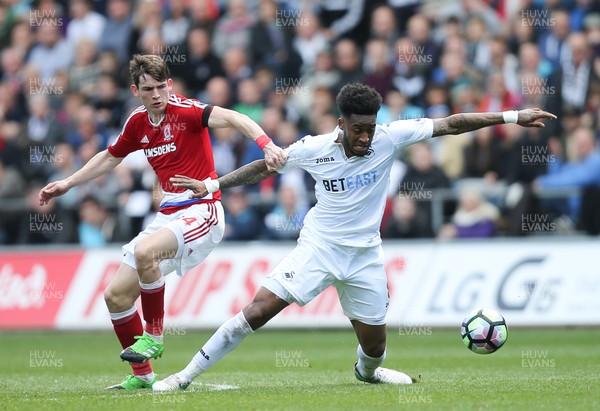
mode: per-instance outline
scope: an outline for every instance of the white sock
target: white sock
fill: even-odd
[[[143,283],[140,279],[139,282],[140,288],[144,289],[145,290],[154,290],[160,288],[165,285],[165,277],[161,276],[159,279],[153,282],[149,283]]]
[[[147,383],[151,382],[154,380],[155,376],[154,372],[150,372],[149,374],[141,375],[136,375],[136,377],[143,381]]]
[[[162,343],[163,341],[163,335],[157,335],[151,334],[145,331],[144,330],[144,334],[151,336],[156,342]]]
[[[184,369],[176,374],[181,378],[190,382],[215,364],[220,360],[228,353],[237,347],[247,335],[253,333],[252,329],[244,317],[243,312],[239,312],[238,314],[223,324],[211,337],[198,352]]]
[[[357,350],[358,359],[357,368],[361,376],[368,379],[374,375],[375,369],[379,367],[383,362],[386,356],[386,351],[384,351],[383,355],[377,358],[370,357],[364,353],[360,344],[359,343]]]

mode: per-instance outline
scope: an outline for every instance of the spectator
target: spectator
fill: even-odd
[[[85,105],[79,109],[77,115],[77,127],[74,133],[71,133],[68,137],[69,143],[76,149],[86,142],[91,142],[99,150],[105,149],[108,145],[108,136],[103,133],[99,128],[96,122],[96,114],[94,108],[89,105]]]
[[[409,196],[416,196],[417,199],[425,197],[434,189],[439,188],[448,188],[450,185],[450,181],[442,169],[434,164],[431,146],[427,143],[418,143],[411,146],[408,151],[409,156],[408,167],[406,172],[400,184],[398,193]],[[426,221],[428,226],[432,225],[431,216],[431,202],[423,202],[418,211],[421,217]]]
[[[24,58],[27,58],[34,44],[35,33],[31,28],[28,21],[17,21],[11,30],[10,42],[11,46],[16,48],[20,51]]]
[[[60,143],[55,148],[53,158],[54,171],[48,178],[47,182],[59,180],[67,177],[73,174],[79,167],[76,161],[75,154],[73,147],[66,143]],[[56,199],[56,202],[60,208],[70,213],[75,217],[75,212],[79,206],[80,198],[80,187],[75,187],[64,195]]]
[[[346,84],[354,82],[360,82],[363,78],[363,73],[361,65],[361,54],[356,43],[349,39],[342,39],[335,46],[335,65],[340,74],[340,78],[334,86],[332,92],[335,96],[339,90]]]
[[[30,94],[28,101],[29,118],[24,129],[25,134],[23,137],[23,142],[28,145],[49,146],[54,146],[59,142],[64,140],[64,132],[61,126],[57,121],[55,112],[50,107],[48,94]]]
[[[487,81],[488,87],[488,91],[483,97],[478,107],[477,111],[482,112],[504,111],[513,109],[519,107],[520,99],[519,95],[510,91],[506,86],[504,74],[498,71],[490,74]],[[504,138],[504,125],[498,125],[493,127],[493,130],[496,137],[500,138]]]
[[[211,41],[210,34],[206,28],[200,27],[194,27],[188,32],[187,37],[185,56],[185,61],[181,64],[171,66],[172,75],[183,80],[193,95],[197,95],[205,91],[207,83],[212,79],[218,76],[223,76],[224,73],[221,62],[216,56],[211,49]]]
[[[407,36],[413,43],[416,48],[415,52],[419,54],[424,62],[423,66],[428,76],[435,66],[438,64],[440,51],[438,46],[433,39],[431,34],[430,21],[422,14],[415,14],[408,20],[407,29]]]
[[[18,244],[36,245],[37,244],[54,244],[77,243],[77,233],[74,222],[52,199],[46,206],[40,206],[38,197],[39,191],[43,188],[43,184],[32,182],[27,189],[25,211],[19,220],[19,232],[17,240]]]
[[[431,147],[428,143],[417,143],[409,148],[409,166],[407,171],[401,184],[400,192],[410,193],[416,191],[429,190],[437,188],[448,188],[450,185],[450,181],[441,169],[433,163]]]
[[[335,105],[334,96],[330,88],[320,86],[315,89],[313,93],[313,102],[307,120],[306,127],[312,135],[319,128],[325,115],[336,114],[334,111]]]
[[[465,147],[464,154],[464,168],[463,177],[468,178],[478,178],[482,179],[489,184],[494,184],[499,180],[504,178],[506,173],[507,154],[503,149],[501,142],[497,139],[495,139],[491,128],[485,128],[474,131],[474,139]]]
[[[399,31],[393,9],[387,5],[379,5],[372,11],[370,19],[370,28],[371,32],[370,39],[377,39],[385,41],[390,48],[394,47],[399,36]]]
[[[271,239],[290,240],[297,240],[305,216],[308,211],[308,204],[298,201],[295,188],[291,186],[283,185],[278,190],[277,203],[273,209],[266,215],[264,220],[265,224],[267,238]]]
[[[253,25],[250,30],[250,37],[252,40],[249,45],[249,54],[253,67],[265,66],[270,68],[274,73],[277,78],[298,78],[300,74],[300,69],[302,61],[300,56],[293,47],[293,39],[294,31],[278,23],[277,18],[277,6],[274,0],[260,0],[259,5],[258,20]]]
[[[486,70],[490,63],[490,34],[482,17],[478,15],[474,15],[469,17],[465,25],[465,36],[467,49],[468,61],[475,67],[481,71],[486,71]]]
[[[490,57],[489,55],[488,64],[483,67],[488,77],[493,73],[498,72],[503,74],[505,86],[512,93],[518,93],[521,91],[521,87],[517,73],[519,64],[515,55],[509,53],[507,49],[507,45],[505,41],[502,37],[495,37],[489,40]]]
[[[170,46],[174,46],[181,45],[185,42],[186,36],[190,27],[190,21],[186,15],[187,11],[186,2],[185,0],[170,0],[168,4],[168,17],[161,26],[161,34],[165,45]]]
[[[553,155],[552,160],[548,165],[548,170],[547,174],[539,177],[535,180],[536,187],[540,189],[566,188],[583,188],[589,186],[600,186],[600,154],[596,148],[596,142],[593,130],[586,127],[579,127],[573,134],[574,143],[577,149],[577,159],[571,162],[565,163],[562,155]],[[577,221],[577,214],[580,207],[580,200],[579,196],[574,196],[568,199],[568,204],[556,201],[546,201],[546,205],[557,215],[565,214],[574,221]]]
[[[569,36],[567,40],[570,52],[570,57],[563,60],[561,65],[562,73],[562,83],[560,88],[562,97],[563,107],[571,107],[581,109],[585,107],[591,83],[600,81],[596,76],[592,68],[592,60],[586,36],[581,33],[574,33]]]
[[[231,48],[226,51],[223,57],[223,66],[226,78],[227,78],[232,97],[235,99],[237,95],[239,82],[252,76],[253,72],[248,62],[246,54],[244,50],[240,48]]]
[[[392,204],[392,217],[388,218],[385,226],[382,231],[385,238],[400,239],[429,238],[433,237],[433,232],[429,223],[422,213],[418,213],[418,207],[417,202],[414,197],[400,194],[394,197]]]
[[[562,10],[556,10],[551,13],[550,21],[554,22],[549,26],[550,30],[541,34],[538,43],[542,58],[548,61],[557,67],[569,58],[568,52],[567,39],[570,32],[570,27],[569,16],[567,12]]]
[[[66,31],[66,40],[71,43],[73,49],[83,40],[91,42],[94,46],[99,42],[106,23],[106,18],[93,10],[91,0],[71,0],[69,6],[71,21],[68,23]]]
[[[74,46],[68,42],[63,38],[59,27],[48,25],[44,25],[39,27],[36,35],[37,43],[32,49],[26,64],[32,65],[37,71],[41,80],[48,85],[52,84],[55,74],[60,70],[67,70],[73,61]]]
[[[98,91],[102,91],[102,87],[98,87],[98,80],[102,68],[96,57],[95,43],[87,39],[81,39],[76,45],[75,62],[69,69],[69,90],[77,92],[89,97],[94,96]]]
[[[212,34],[214,30],[215,22],[219,16],[220,10],[216,0],[205,0],[203,1],[190,1],[188,5],[191,23],[191,27],[201,27],[206,29]]]
[[[6,121],[13,121],[20,122],[25,120],[26,115],[25,104],[25,93],[23,92],[27,85],[25,82],[23,70],[23,60],[20,50],[14,47],[3,50],[1,54],[0,77],[0,85],[2,88],[2,92],[0,96],[0,112]]]
[[[131,3],[126,0],[108,0],[108,17],[101,36],[98,49],[99,52],[108,51],[113,51],[117,58],[119,64],[125,64],[129,58],[129,46],[133,29],[133,24],[131,16]]]
[[[540,51],[536,44],[532,42],[526,42],[520,45],[518,54],[519,70],[519,74],[523,77],[524,73],[535,73],[542,79],[548,79],[554,71],[554,68],[552,64],[541,57]]]
[[[260,220],[256,212],[249,204],[246,192],[242,190],[229,190],[226,200],[223,203],[225,207],[225,218],[226,224],[224,237],[226,240],[239,241],[257,240],[261,230],[260,224]]]
[[[25,192],[25,182],[18,170],[13,167],[6,167],[0,155],[0,203],[3,205],[0,208],[0,244],[5,244],[13,242],[17,235],[19,228],[17,224],[19,218],[20,211],[24,209],[24,203],[23,199]]]
[[[418,10],[422,2],[419,0],[387,0],[386,3],[392,8],[395,15],[395,19],[397,23],[397,29],[399,33],[404,33],[407,28],[407,24],[409,20]]]
[[[248,78],[240,81],[238,89],[237,99],[238,103],[233,106],[233,110],[237,111],[248,116],[254,121],[258,123],[262,122],[262,118],[265,107],[261,100],[261,95],[258,83],[252,78]]]
[[[214,105],[222,107],[227,108],[231,107],[231,101],[232,99],[231,92],[228,81],[223,77],[213,77],[207,82],[206,91],[203,97],[201,100]]]
[[[487,238],[495,236],[496,234],[498,220],[500,216],[499,211],[495,206],[485,200],[479,191],[471,188],[464,188],[460,194],[459,203],[459,207],[452,218],[452,222],[442,227],[438,234],[438,238]]]
[[[211,140],[216,173],[220,176],[228,173],[236,169],[239,163],[238,159],[239,155],[238,151],[239,140],[234,129],[224,128],[218,128],[211,131]]]
[[[155,0],[148,0],[134,3],[136,8],[133,14],[133,28],[129,44],[129,54],[139,53],[163,56],[167,54],[168,50],[164,45],[161,30],[163,22],[163,16],[159,2]]]
[[[366,52],[363,67],[364,74],[363,82],[378,91],[381,95],[385,95],[388,90],[392,87],[392,76],[394,72],[394,67],[391,63],[391,51],[384,40],[368,40],[366,48]]]
[[[329,44],[319,25],[318,17],[310,11],[302,11],[300,18],[303,23],[295,26],[296,35],[293,40],[293,46],[296,52],[300,55],[302,61],[301,74],[307,74],[315,69],[317,57],[320,53],[328,49]]]
[[[119,234],[119,226],[116,220],[95,196],[89,195],[82,199],[79,211],[79,219],[78,232],[80,245],[87,248],[102,247],[108,243],[116,241],[121,241]]]
[[[406,97],[396,89],[392,88],[383,94],[384,100],[380,110],[377,115],[377,123],[382,124],[401,119],[413,119],[425,117],[425,112],[419,107],[415,105],[411,105]]]
[[[213,34],[213,50],[218,57],[225,59],[226,52],[234,47],[243,50],[248,50],[250,43],[250,29],[254,22],[252,15],[248,11],[245,0],[228,0],[226,12],[216,23]]]
[[[404,37],[397,41],[395,49],[398,53],[397,60],[395,64],[395,73],[392,81],[395,88],[399,90],[404,95],[409,98],[411,103],[421,106],[425,106],[422,96],[427,82],[426,69],[425,64],[428,60],[425,55],[425,61],[420,55],[417,47],[411,39]]]
[[[296,109],[301,119],[301,127],[306,127],[305,123],[310,116],[310,112],[314,99],[314,94],[318,88],[324,87],[330,89],[340,82],[340,72],[335,68],[332,53],[328,50],[323,50],[317,54],[314,68],[303,76],[301,84],[305,92],[293,94],[290,98],[292,104]]]
[[[22,72],[24,61],[24,55],[22,51],[14,46],[3,50],[0,55],[1,82],[10,87],[12,93],[18,93],[23,85],[23,79]]]
[[[117,134],[120,130],[120,126],[123,114],[125,110],[125,103],[120,93],[116,80],[113,75],[105,74],[99,75],[97,91],[92,97],[91,102],[95,110],[95,118],[101,128],[106,128],[108,133]]]

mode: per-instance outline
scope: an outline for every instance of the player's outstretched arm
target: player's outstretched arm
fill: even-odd
[[[553,120],[557,118],[554,114],[542,110],[538,108],[534,108],[516,111],[506,112],[474,113],[462,113],[456,114],[443,118],[433,120],[433,137],[444,135],[454,135],[476,130],[482,128],[495,125],[507,123],[515,123],[524,127],[546,127],[542,120],[546,119]]]
[[[212,128],[218,128],[231,127],[236,129],[255,142],[261,147],[264,153],[267,166],[269,170],[275,171],[284,165],[287,157],[286,153],[279,147],[274,144],[266,135],[263,129],[256,123],[247,116],[238,112],[214,106],[208,121],[208,126]]]
[[[219,178],[216,182],[211,180],[210,182],[197,180],[186,176],[177,175],[169,179],[175,187],[181,187],[192,190],[195,193],[189,198],[201,198],[220,189],[224,189],[243,185],[254,184],[278,173],[268,169],[265,160],[257,160],[233,171]]]
[[[64,194],[74,187],[78,185],[93,179],[111,170],[121,162],[123,158],[117,158],[111,155],[107,150],[98,153],[87,162],[83,167],[68,178],[50,183],[43,188],[39,194],[39,201],[40,205],[46,205],[52,198],[60,196]]]

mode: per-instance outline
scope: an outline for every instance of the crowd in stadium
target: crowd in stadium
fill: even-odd
[[[70,175],[115,139],[128,115],[141,103],[129,92],[128,61],[134,53],[159,54],[170,66],[175,93],[248,114],[282,148],[309,134],[331,132],[337,124],[336,94],[344,84],[356,81],[371,85],[382,95],[384,104],[378,116],[378,123],[421,117],[444,117],[454,113],[540,107],[559,116],[543,129],[526,129],[510,124],[414,145],[397,159],[382,228],[383,238],[464,238],[600,231],[597,209],[600,204],[600,156],[596,147],[600,132],[600,3],[592,0],[387,0],[312,1],[274,0],[68,0],[9,1],[0,4],[0,244],[44,244],[73,243],[91,247],[125,242],[142,229],[155,212],[162,196],[142,151],[126,158],[114,172],[74,189],[48,206],[39,207],[38,192],[47,183]],[[227,227],[225,240],[296,239],[306,212],[314,200],[312,179],[308,175],[292,173],[224,193]],[[217,174],[222,175],[263,156],[262,150],[228,128],[211,130]]]

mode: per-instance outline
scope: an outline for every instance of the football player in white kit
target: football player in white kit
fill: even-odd
[[[331,285],[336,287],[343,312],[351,321],[359,342],[354,373],[358,380],[370,383],[411,384],[414,380],[404,373],[381,367],[386,355],[386,327],[385,320],[389,298],[379,230],[386,200],[392,163],[405,146],[436,136],[462,133],[497,124],[516,123],[525,127],[544,127],[543,119],[556,119],[553,114],[537,109],[491,113],[464,113],[438,119],[399,120],[383,125],[376,125],[376,115],[381,105],[381,97],[373,88],[353,82],[342,88],[336,99],[341,116],[336,129],[329,134],[305,137],[287,148],[287,163],[278,171],[282,173],[295,168],[306,170],[314,177],[317,203],[306,215],[297,246],[268,276],[250,304],[219,328],[193,358],[186,368],[153,385],[153,391],[170,391],[184,389],[199,375],[207,370],[242,342],[243,338],[258,329],[291,303],[305,305]],[[216,180],[198,181],[181,175],[171,178],[173,183],[192,190],[199,197],[223,188],[255,183],[276,173],[268,170],[263,159],[244,166]]]

